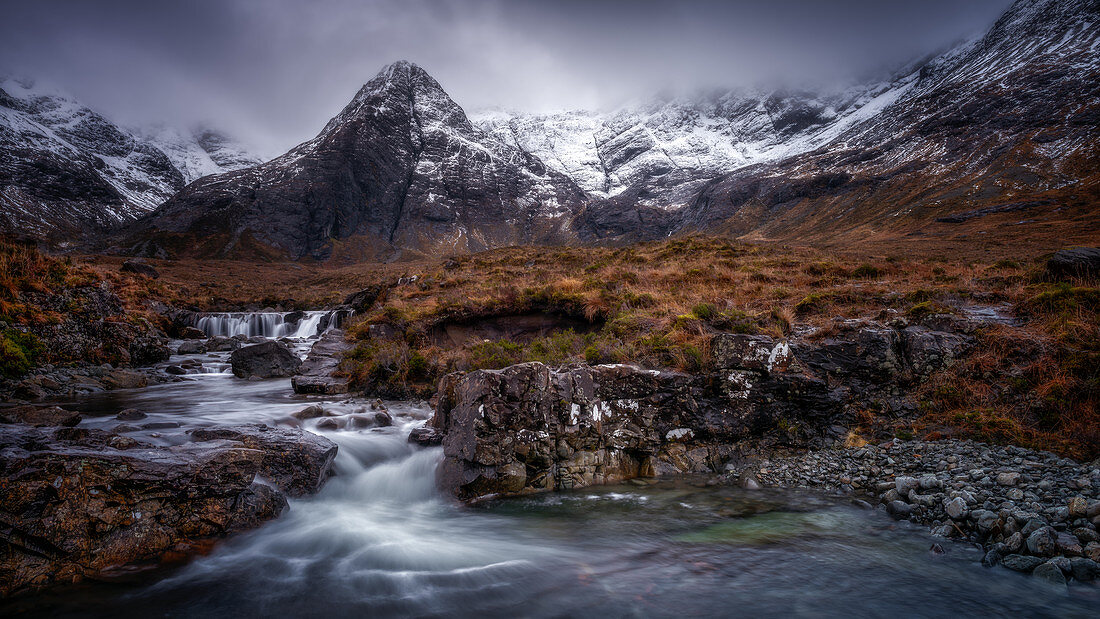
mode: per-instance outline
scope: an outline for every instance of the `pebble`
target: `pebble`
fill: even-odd
[[[991,446],[971,441],[951,439],[931,442],[897,440],[853,449],[835,448],[762,461],[754,477],[764,486],[807,487],[864,497],[884,506],[891,518],[927,525],[935,534],[982,545],[987,562],[1027,573],[1054,560],[1065,563],[1064,577],[1080,580],[1072,575],[1071,561],[1078,561],[1080,575],[1090,574],[1091,565],[1100,561],[1100,468],[1096,463],[1085,465],[1047,453],[1017,447]],[[1047,567],[1047,576],[1055,578]]]

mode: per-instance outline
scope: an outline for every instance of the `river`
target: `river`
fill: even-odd
[[[968,545],[941,541],[946,554],[929,552],[934,541],[924,528],[892,522],[883,512],[860,509],[844,499],[808,492],[709,486],[705,478],[661,479],[461,506],[436,493],[433,473],[442,456],[440,448],[422,449],[407,443],[408,432],[431,416],[425,405],[388,401],[393,427],[320,432],[339,444],[335,476],[315,497],[292,499],[289,512],[259,529],[230,539],[184,565],[138,573],[121,581],[87,584],[0,605],[0,614],[65,616],[268,617],[273,616],[464,617],[907,616],[1096,616],[1100,600],[1094,587],[1057,588],[1008,570],[980,567],[981,551]],[[245,382],[226,372],[225,353],[188,356],[202,362],[206,371],[143,389],[93,394],[64,404],[86,412],[84,426],[110,428],[120,424],[112,415],[128,407],[150,414],[130,436],[162,444],[181,443],[191,427],[248,422],[277,423],[315,399],[294,396],[288,378]],[[326,401],[325,407],[346,412],[366,406],[366,401]],[[310,340],[301,340],[296,348],[304,353]]]

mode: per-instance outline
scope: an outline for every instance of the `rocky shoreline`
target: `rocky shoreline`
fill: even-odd
[[[315,493],[330,475],[338,446],[325,437],[298,429],[252,424],[195,429],[186,443],[172,446],[156,445],[131,438],[122,432],[77,427],[81,416],[56,407],[7,409],[0,435],[0,598],[82,580],[109,578],[113,574],[197,554],[222,537],[257,527],[281,514],[288,506],[287,497]]]
[[[964,440],[920,441],[896,441],[878,445],[810,451],[802,454],[764,458],[750,466],[724,474],[724,481],[750,487],[766,486],[804,488],[850,495],[856,500],[886,511],[893,518],[928,526],[935,536],[980,544],[987,551],[982,564],[1027,572],[1062,585],[1071,580],[1090,582],[1100,578],[1100,461],[1084,465],[1050,453],[1009,446],[995,446]]]

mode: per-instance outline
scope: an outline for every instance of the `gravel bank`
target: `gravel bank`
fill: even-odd
[[[803,455],[768,459],[733,476],[741,484],[811,488],[848,494],[886,510],[893,518],[927,525],[935,535],[980,543],[987,551],[983,563],[1029,573],[1059,583],[1100,581],[1100,461],[1084,465],[1052,454],[1015,447],[1003,447],[962,440],[928,441],[893,441],[879,445],[815,451]]]

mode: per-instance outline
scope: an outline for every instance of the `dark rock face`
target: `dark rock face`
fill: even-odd
[[[912,327],[903,330],[867,325],[818,342],[777,340],[766,336],[719,334],[711,342],[713,374],[697,375],[655,371],[620,365],[551,369],[539,363],[526,363],[499,370],[452,374],[443,379],[432,427],[411,435],[409,441],[429,445],[441,435],[445,459],[439,471],[440,486],[462,500],[599,484],[661,473],[716,471],[740,454],[740,443],[816,447],[845,420],[846,404],[894,396],[901,385],[952,363],[970,344],[969,336]]]
[[[208,428],[196,430],[191,433],[192,439],[197,442],[224,440],[231,441],[262,452],[257,472],[290,496],[301,496],[313,493],[320,489],[331,473],[331,466],[337,452],[336,444],[324,437],[297,429],[269,427],[263,424],[248,424],[237,426]]]
[[[251,169],[203,178],[185,188],[135,229],[133,239],[156,237],[157,232],[190,234],[200,241],[198,253],[269,253],[326,259],[333,255],[332,239],[358,238],[352,258],[390,257],[406,251],[415,254],[479,250],[511,244],[565,242],[569,238],[562,227],[586,197],[566,176],[547,170],[540,160],[490,138],[472,124],[436,82],[419,67],[401,61],[390,66],[364,86],[351,103],[314,138],[275,160]]]
[[[1100,275],[1100,249],[1087,247],[1078,247],[1080,248],[1064,249],[1060,250],[1051,257],[1047,264],[1047,271],[1056,278],[1073,277],[1092,277]]]
[[[342,330],[332,329],[325,332],[312,347],[306,359],[299,368],[298,374],[292,378],[292,387],[296,393],[307,394],[339,394],[348,392],[348,378],[335,376],[339,366],[342,353],[350,347]]]
[[[149,211],[184,185],[184,178],[161,150],[115,125],[97,113],[62,95],[38,92],[32,84],[7,79],[0,89],[0,154],[0,230],[30,234],[43,238],[81,238]]]
[[[581,366],[555,371],[539,363],[527,363],[496,371],[480,370],[466,375],[452,374],[444,379],[433,427],[442,434],[445,459],[438,474],[441,486],[461,499],[586,486],[667,472],[712,470],[734,454],[728,444],[764,434],[787,416],[799,415],[806,423],[826,423],[841,410],[839,401],[832,401],[823,384],[801,376],[769,377],[744,369],[725,377],[695,377],[679,373],[650,371],[627,366]]]
[[[262,452],[225,443],[160,448],[128,442],[113,441],[119,436],[76,428],[51,431],[12,427],[0,433],[0,516],[5,524],[0,543],[0,596],[109,574],[112,570],[145,561],[155,561],[169,553],[191,554],[202,542],[253,527],[282,513],[287,500],[276,490],[252,482],[261,465]]]
[[[392,287],[396,285],[396,281],[390,281],[373,285],[354,293],[349,294],[344,301],[344,305],[348,306],[356,312],[364,312],[370,309],[376,302],[385,298],[386,294]]]
[[[156,269],[141,259],[128,259],[122,264],[121,271],[142,275],[155,279],[159,279],[159,274]]]
[[[301,360],[283,344],[275,341],[268,341],[263,343],[237,348],[230,356],[233,374],[239,378],[264,378],[292,376],[302,364]]]

